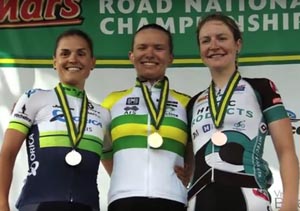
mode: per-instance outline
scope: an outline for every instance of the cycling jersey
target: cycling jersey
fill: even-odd
[[[190,199],[196,195],[208,184],[214,182],[222,184],[249,188],[266,189],[272,184],[272,175],[267,163],[262,157],[265,139],[268,134],[268,124],[279,119],[287,118],[287,113],[282,103],[281,98],[273,82],[267,79],[254,79],[242,78],[238,83],[230,99],[226,112],[222,128],[216,129],[212,120],[209,107],[208,96],[209,89],[204,90],[192,98],[188,106],[188,113],[194,152],[195,156],[195,171],[193,181],[188,194]],[[217,146],[212,144],[211,137],[218,130],[223,132],[227,138],[226,144],[222,146]],[[217,100],[219,102],[226,88],[221,89],[215,88]]]
[[[54,90],[31,89],[21,96],[13,110],[12,117],[9,124],[9,128],[17,130],[27,135],[26,144],[29,168],[27,178],[16,206],[19,207],[30,204],[38,204],[44,202],[64,201],[85,204],[95,209],[99,210],[99,193],[97,187],[97,176],[101,154],[104,143],[103,138],[110,118],[107,110],[88,100],[87,122],[84,134],[78,145],[76,150],[81,154],[82,160],[80,164],[76,166],[71,166],[66,163],[65,158],[66,154],[72,150],[72,143],[69,137],[65,119],[62,109],[57,96]],[[79,117],[81,106],[83,92],[73,87],[69,86],[63,85],[69,106],[75,125],[78,126]]]
[[[140,85],[137,80],[136,86],[127,90],[112,93],[104,99],[102,105],[110,110],[111,114],[111,131],[113,146],[113,150],[109,152],[104,152],[103,159],[111,159],[113,155],[113,169],[108,197],[108,202],[110,203],[118,199],[133,197],[146,197],[167,199],[187,204],[186,188],[178,178],[174,171],[175,165],[184,166],[184,154],[187,141],[187,125],[186,106],[190,97],[170,89],[167,99],[165,113],[158,131],[163,138],[163,144],[160,148],[156,149],[149,147],[147,141],[147,137],[154,129],[142,92]],[[147,83],[150,93],[153,102],[157,108],[161,93],[162,83],[159,82],[152,86]]]

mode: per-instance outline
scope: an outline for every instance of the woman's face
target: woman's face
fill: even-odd
[[[74,86],[78,88],[83,90],[86,78],[89,76],[90,72],[94,67],[95,63],[95,58],[91,56],[91,51],[86,40],[79,36],[75,35],[70,35],[72,36],[67,36],[62,38],[59,42],[53,60],[53,66],[57,71],[59,76],[60,82],[69,85]]]
[[[220,21],[216,20],[212,20],[205,23],[200,30],[198,40],[199,38],[200,50],[200,55],[205,65],[209,67],[213,71],[231,71],[235,70],[235,63],[237,55],[241,48],[241,40],[235,41],[233,34],[227,25]]]
[[[169,39],[167,35],[163,32],[159,30],[150,28],[142,30],[136,34],[134,41],[133,51],[129,53],[129,57],[131,61],[134,65],[137,72],[138,77],[142,80],[155,81],[163,78],[165,74],[167,67],[171,64],[173,60],[173,56],[170,52]]]

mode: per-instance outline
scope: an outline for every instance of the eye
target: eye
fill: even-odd
[[[205,44],[209,43],[209,39],[201,39],[200,42],[200,44]]]
[[[86,56],[87,54],[87,52],[83,50],[80,50],[77,52],[78,56]]]
[[[166,47],[162,45],[155,45],[155,50],[161,51],[166,49]]]
[[[227,40],[227,37],[223,36],[220,36],[222,37],[219,37],[219,40],[223,41],[221,40]]]
[[[66,50],[62,50],[59,55],[63,57],[68,57],[66,56],[70,55],[70,51]]]
[[[139,45],[135,47],[137,48],[136,49],[140,50],[144,50],[148,47],[145,45]]]

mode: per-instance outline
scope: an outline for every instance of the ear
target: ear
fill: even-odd
[[[169,59],[169,65],[171,65],[172,64],[174,59],[174,55],[172,54],[170,54]]]
[[[56,58],[57,57],[53,56],[53,67],[56,71]]]
[[[132,51],[129,51],[128,53],[128,57],[131,62],[134,63],[134,56]]]
[[[96,63],[96,59],[97,58],[93,57],[91,62],[92,62],[91,66],[91,70],[93,70],[95,67]]]
[[[242,48],[242,40],[240,39],[238,39],[236,43],[237,45],[237,53],[241,53],[240,52]]]

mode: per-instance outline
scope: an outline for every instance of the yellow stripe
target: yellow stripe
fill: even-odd
[[[148,127],[147,125],[135,124],[125,124],[127,125],[123,125],[115,127],[111,132],[112,136],[112,140],[116,140],[122,137],[129,136],[147,136],[148,134]],[[158,132],[161,136],[172,139],[176,140],[181,143],[186,144],[187,137],[187,133],[184,131],[180,129],[171,126],[167,126],[161,125]],[[151,131],[155,131],[155,127],[151,126]]]
[[[76,143],[76,136],[75,129],[73,123],[73,119],[72,119],[70,111],[65,98],[61,87],[60,86],[56,87],[58,88],[59,96],[62,102],[62,106],[66,112],[64,112],[66,116],[66,121],[67,121],[70,128],[71,137],[74,144]]]
[[[238,59],[239,62],[253,63],[258,62],[266,62],[287,61],[295,61],[299,60],[300,62],[300,55],[289,55],[285,56],[272,56],[250,57],[243,57]],[[52,65],[53,63],[52,59],[17,59],[7,58],[3,59],[4,58],[0,59],[0,64],[25,64],[32,65],[30,64],[39,65]],[[112,60],[98,60],[96,61],[96,65],[129,65],[133,64],[129,60],[125,59],[121,60],[114,60],[110,59]],[[197,58],[193,59],[174,59],[173,64],[203,64],[203,61],[199,58],[200,59]]]
[[[225,111],[226,113],[225,109],[226,109],[228,104],[227,103],[229,99],[228,99],[230,95],[234,90],[233,90],[236,83],[238,79],[240,74],[237,72],[234,76],[233,80],[232,81],[229,85],[229,87],[225,94],[225,97],[221,105],[221,107],[218,114],[219,114],[217,118],[217,125],[220,125],[222,117],[224,113]]]

